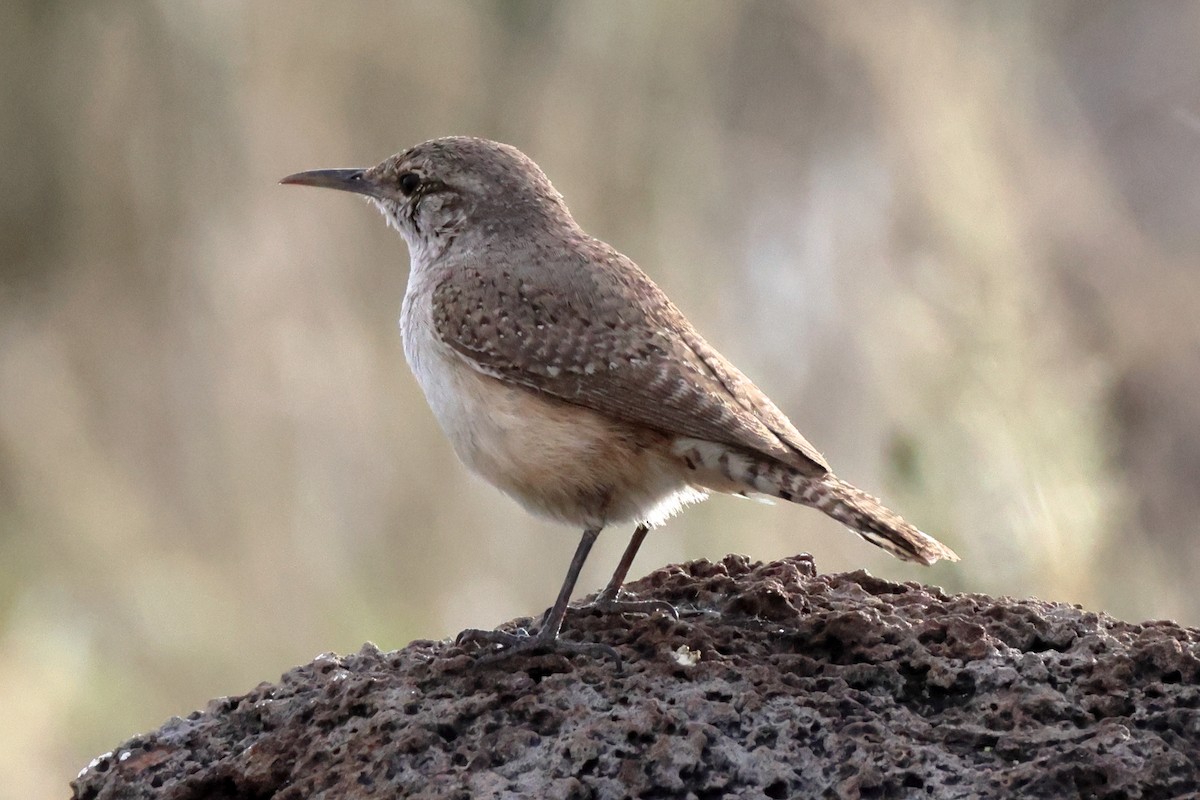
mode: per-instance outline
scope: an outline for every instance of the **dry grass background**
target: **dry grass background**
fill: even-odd
[[[846,477],[876,491],[959,551],[963,564],[926,571],[895,563],[811,511],[718,499],[692,510],[652,538],[634,569],[739,550],[766,559],[809,549],[827,571],[855,568],[967,590],[1078,602],[1130,618],[1169,617],[1199,625],[1200,439],[1200,4],[1166,2],[719,2],[239,3],[11,1],[0,7],[0,147],[0,710],[0,797],[54,796],[91,755],[220,694],[239,693],[324,650],[351,651],[368,638],[387,648],[539,610],[550,602],[577,538],[532,518],[457,465],[405,367],[395,322],[408,266],[402,243],[372,211],[346,197],[276,186],[276,179],[301,168],[367,165],[425,138],[459,132],[519,145],[547,170],[584,226],[640,261],[719,348],[764,386]],[[601,586],[629,532],[615,530],[598,545],[580,588]]]

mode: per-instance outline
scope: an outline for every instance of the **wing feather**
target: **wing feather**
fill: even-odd
[[[503,264],[463,265],[449,271],[432,292],[434,327],[442,340],[479,371],[629,423],[676,434],[728,444],[768,456],[812,475],[829,471],[824,458],[757,387],[704,340],[663,293],[634,263],[600,241],[589,238],[551,259],[546,251],[527,254],[542,262],[543,275],[527,268],[506,270]],[[546,273],[556,270],[576,270],[569,283]],[[576,291],[552,292],[548,287],[566,283],[576,286]],[[636,304],[629,303],[630,292],[642,299]]]

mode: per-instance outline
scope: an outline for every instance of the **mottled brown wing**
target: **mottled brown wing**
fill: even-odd
[[[829,471],[825,460],[758,388],[704,341],[658,287],[628,259],[597,240],[587,240],[537,273],[490,264],[485,267],[464,266],[454,269],[433,291],[433,321],[440,338],[480,371],[629,423],[677,434],[734,445],[772,457],[811,475]],[[552,270],[577,270],[569,281],[552,279]],[[551,291],[548,286],[569,286],[575,290]],[[630,303],[631,293],[642,301]]]

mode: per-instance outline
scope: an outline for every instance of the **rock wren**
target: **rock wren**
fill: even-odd
[[[531,511],[585,530],[559,594],[536,635],[469,630],[465,638],[495,643],[508,652],[536,649],[599,652],[607,649],[557,638],[579,571],[602,527],[616,523],[636,522],[635,534],[597,605],[609,611],[653,611],[667,604],[621,600],[620,587],[647,530],[709,493],[763,494],[816,508],[900,559],[929,565],[957,554],[832,473],[825,459],[755,385],[706,342],[656,284],[629,258],[583,231],[539,166],[514,147],[478,138],[454,137],[427,141],[369,168],[307,171],[288,176],[281,183],[331,188],[367,196],[406,240],[412,264],[400,318],[405,354],[432,410],[461,461]]]

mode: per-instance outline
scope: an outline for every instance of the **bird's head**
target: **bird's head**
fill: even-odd
[[[566,223],[574,225],[564,201],[538,166],[515,147],[488,140],[470,137],[449,137],[426,141],[368,168],[310,170],[287,176],[280,183],[323,187],[360,194],[369,198],[404,237],[415,255],[445,250],[466,231],[481,236]]]

